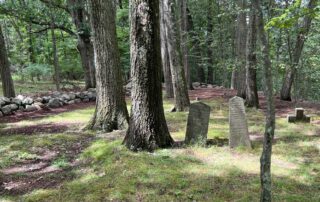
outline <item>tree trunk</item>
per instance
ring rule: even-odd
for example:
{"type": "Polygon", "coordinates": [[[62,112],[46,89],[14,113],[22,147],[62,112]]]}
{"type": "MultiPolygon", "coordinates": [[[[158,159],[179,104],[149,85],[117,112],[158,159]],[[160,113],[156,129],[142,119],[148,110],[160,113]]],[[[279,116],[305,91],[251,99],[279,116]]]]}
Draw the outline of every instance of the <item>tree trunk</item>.
{"type": "Polygon", "coordinates": [[[134,151],[146,150],[151,151],[159,147],[165,147],[172,146],[173,140],[170,135],[168,129],[165,119],[163,106],[161,84],[161,59],[160,36],[159,13],[159,0],[131,0],[130,12],[131,20],[131,64],[132,86],[132,104],[129,128],[123,143],[130,149],[134,151]]]}
{"type": "Polygon", "coordinates": [[[190,72],[189,60],[188,41],[188,21],[187,4],[187,0],[179,0],[180,6],[180,24],[181,34],[180,32],[181,47],[183,62],[184,69],[185,73],[186,82],[188,89],[193,89],[190,72]]]}
{"type": "Polygon", "coordinates": [[[163,0],[164,16],[165,25],[166,29],[166,36],[169,55],[170,67],[171,69],[173,85],[175,101],[175,107],[176,111],[183,111],[187,110],[190,104],[187,85],[186,83],[185,76],[182,59],[180,43],[180,26],[177,24],[178,20],[176,9],[177,7],[175,0],[163,0]]]}
{"type": "Polygon", "coordinates": [[[2,84],[3,94],[4,96],[9,98],[11,97],[15,97],[15,93],[13,81],[11,76],[10,65],[7,53],[6,47],[1,25],[0,26],[0,67],[2,84]]]}
{"type": "MultiPolygon", "coordinates": [[[[201,50],[200,45],[199,47],[200,42],[195,30],[194,29],[193,20],[190,12],[188,8],[187,10],[188,16],[188,28],[190,35],[192,46],[194,49],[194,51],[193,62],[197,71],[197,75],[199,83],[200,82],[205,82],[205,72],[202,65],[199,65],[199,60],[201,57],[201,50]]],[[[192,86],[192,83],[191,84],[192,86]]]]}
{"type": "Polygon", "coordinates": [[[247,41],[246,56],[246,104],[248,107],[252,107],[259,108],[259,101],[257,89],[257,85],[256,76],[257,68],[256,47],[256,28],[257,30],[256,21],[256,16],[255,11],[251,5],[250,17],[249,22],[247,41]]]}
{"type": "Polygon", "coordinates": [[[244,98],[246,97],[246,72],[245,68],[246,62],[246,51],[244,51],[246,47],[247,29],[246,17],[247,17],[245,10],[246,8],[246,0],[237,0],[238,7],[241,9],[237,17],[237,23],[236,44],[236,69],[233,71],[232,76],[233,82],[232,80],[233,88],[237,90],[237,96],[244,98]]]}
{"type": "MultiPolygon", "coordinates": [[[[291,101],[291,90],[294,80],[294,78],[297,72],[297,67],[299,63],[305,41],[310,29],[312,20],[314,14],[306,14],[306,15],[302,20],[301,18],[301,22],[298,27],[299,30],[298,33],[294,50],[293,49],[292,59],[292,63],[288,69],[286,71],[282,87],[280,96],[281,100],[290,101],[291,101]]],[[[309,0],[307,7],[310,11],[314,9],[316,5],[317,0],[309,0]]]]}
{"type": "Polygon", "coordinates": [[[163,1],[164,0],[160,0],[160,30],[161,46],[161,50],[162,62],[164,77],[166,93],[166,97],[169,98],[174,98],[174,93],[173,88],[172,77],[170,67],[169,55],[168,51],[166,33],[166,29],[164,20],[163,1]]]}
{"type": "Polygon", "coordinates": [[[264,72],[265,88],[265,92],[267,103],[266,123],[265,130],[263,145],[263,150],[260,161],[261,166],[260,167],[261,192],[261,196],[260,200],[264,202],[272,201],[271,186],[271,165],[272,145],[272,141],[274,136],[275,126],[275,111],[273,93],[273,83],[272,66],[269,54],[269,46],[267,37],[266,33],[264,29],[264,25],[263,14],[260,0],[252,1],[257,14],[257,26],[258,32],[260,37],[263,60],[264,72]]]}
{"type": "Polygon", "coordinates": [[[120,58],[118,48],[116,33],[115,14],[116,16],[116,6],[113,0],[90,0],[91,26],[93,33],[93,41],[96,65],[96,88],[97,92],[96,109],[93,117],[87,127],[88,129],[99,130],[110,132],[119,129],[126,129],[128,125],[128,115],[123,88],[123,84],[120,66],[120,58]]]}
{"type": "MultiPolygon", "coordinates": [[[[55,33],[54,27],[52,25],[51,30],[52,43],[53,49],[53,57],[54,73],[54,79],[56,86],[56,90],[59,91],[60,91],[60,71],[58,55],[57,46],[56,38],[55,33]]],[[[52,24],[54,22],[53,18],[52,20],[52,24]]]]}
{"type": "Polygon", "coordinates": [[[94,52],[93,45],[90,39],[91,35],[90,24],[89,20],[85,13],[86,12],[85,7],[85,0],[68,0],[67,2],[72,18],[77,30],[78,44],[77,48],[78,48],[80,55],[85,78],[85,87],[86,89],[91,88],[95,88],[96,86],[95,72],[94,57],[94,52]]]}
{"type": "Polygon", "coordinates": [[[214,81],[213,76],[213,53],[212,48],[213,38],[212,33],[213,35],[213,28],[212,9],[212,0],[208,0],[207,15],[207,37],[206,41],[207,47],[207,52],[208,64],[207,68],[208,70],[207,83],[212,84],[213,84],[214,81]]]}

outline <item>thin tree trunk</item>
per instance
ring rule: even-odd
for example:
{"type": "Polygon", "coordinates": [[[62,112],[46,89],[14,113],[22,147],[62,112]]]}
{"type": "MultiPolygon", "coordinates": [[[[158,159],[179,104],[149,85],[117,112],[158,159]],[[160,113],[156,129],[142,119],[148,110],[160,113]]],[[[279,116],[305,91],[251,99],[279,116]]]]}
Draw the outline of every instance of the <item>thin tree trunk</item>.
{"type": "Polygon", "coordinates": [[[15,91],[13,81],[11,76],[10,65],[6,48],[4,37],[2,31],[2,27],[0,24],[0,67],[3,93],[4,96],[9,98],[11,97],[15,97],[15,91]]]}
{"type": "Polygon", "coordinates": [[[120,58],[118,48],[116,33],[116,24],[115,20],[116,10],[116,6],[114,0],[90,0],[91,26],[93,33],[93,41],[96,65],[96,88],[97,92],[96,109],[93,117],[87,127],[88,129],[99,130],[109,132],[120,129],[126,129],[128,126],[128,115],[123,88],[123,84],[120,66],[120,58]]]}
{"type": "Polygon", "coordinates": [[[214,81],[213,76],[213,53],[212,48],[213,38],[212,33],[213,35],[213,28],[212,9],[212,0],[208,0],[207,15],[207,40],[206,38],[207,52],[208,64],[207,68],[208,70],[207,83],[212,84],[213,84],[214,81]]]}
{"type": "Polygon", "coordinates": [[[256,47],[256,39],[257,41],[256,32],[257,27],[256,24],[256,16],[254,8],[253,10],[253,5],[251,5],[250,17],[249,22],[247,41],[246,56],[246,104],[248,107],[252,107],[259,108],[259,101],[257,89],[257,85],[256,76],[257,68],[256,47]]]}
{"type": "Polygon", "coordinates": [[[313,19],[313,15],[311,11],[315,8],[317,0],[310,0],[307,6],[308,10],[309,9],[310,13],[308,14],[302,19],[298,29],[299,29],[296,41],[295,47],[293,51],[292,58],[292,63],[288,69],[286,71],[280,95],[281,100],[290,101],[291,101],[291,91],[295,76],[297,72],[297,67],[299,63],[300,59],[303,49],[305,41],[310,29],[312,20],[313,19]]]}
{"type": "MultiPolygon", "coordinates": [[[[59,91],[60,91],[60,71],[58,55],[57,46],[56,38],[55,33],[54,27],[52,25],[51,30],[52,43],[53,49],[53,57],[54,73],[54,79],[56,86],[56,90],[59,91]]],[[[53,18],[52,21],[53,23],[53,18]]]]}
{"type": "Polygon", "coordinates": [[[164,10],[165,15],[164,16],[165,23],[166,29],[166,36],[169,55],[170,64],[172,76],[173,85],[175,102],[175,111],[186,111],[189,107],[190,103],[188,94],[188,90],[186,82],[182,59],[180,43],[180,27],[177,23],[178,19],[176,11],[177,6],[174,0],[163,0],[164,10]]]}
{"type": "Polygon", "coordinates": [[[245,11],[246,7],[246,0],[237,0],[238,7],[241,9],[237,17],[237,26],[236,47],[236,70],[234,70],[232,77],[233,88],[237,90],[237,96],[244,98],[245,98],[246,94],[246,72],[245,68],[246,62],[246,51],[244,51],[246,47],[247,29],[246,16],[247,16],[245,11]]]}
{"type": "Polygon", "coordinates": [[[252,1],[257,14],[257,27],[260,38],[263,58],[264,73],[265,85],[265,93],[267,101],[267,105],[266,122],[264,138],[263,145],[263,150],[260,161],[261,166],[260,167],[261,191],[261,196],[260,200],[264,202],[268,202],[272,200],[272,196],[271,191],[272,191],[271,182],[271,165],[272,145],[272,141],[274,137],[275,125],[275,111],[273,93],[273,83],[272,66],[269,54],[269,50],[270,50],[266,33],[264,29],[264,23],[262,9],[260,0],[252,1]]]}
{"type": "Polygon", "coordinates": [[[95,88],[96,86],[95,72],[94,57],[94,52],[93,45],[90,39],[91,35],[90,24],[89,20],[85,13],[86,12],[85,7],[85,0],[68,0],[67,2],[72,18],[77,30],[78,43],[77,47],[79,51],[82,63],[82,66],[84,71],[85,83],[85,87],[86,89],[91,88],[95,88]]]}
{"type": "Polygon", "coordinates": [[[164,76],[165,85],[166,93],[166,97],[169,98],[174,98],[174,95],[172,77],[170,67],[169,54],[167,45],[166,30],[164,18],[163,1],[164,0],[160,0],[160,28],[161,46],[161,50],[162,64],[164,76]]]}
{"type": "Polygon", "coordinates": [[[161,59],[160,36],[159,13],[159,0],[131,0],[130,12],[131,22],[131,64],[132,86],[132,104],[129,128],[123,143],[130,149],[134,151],[146,150],[151,151],[159,147],[165,147],[172,146],[173,140],[170,135],[168,129],[165,119],[163,106],[161,86],[161,59]]]}

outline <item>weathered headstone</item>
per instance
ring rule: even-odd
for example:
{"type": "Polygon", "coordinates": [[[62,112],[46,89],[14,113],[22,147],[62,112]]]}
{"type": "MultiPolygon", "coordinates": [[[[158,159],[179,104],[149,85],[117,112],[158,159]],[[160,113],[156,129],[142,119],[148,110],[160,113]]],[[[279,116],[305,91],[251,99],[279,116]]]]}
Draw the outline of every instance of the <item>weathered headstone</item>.
{"type": "Polygon", "coordinates": [[[302,108],[296,108],[295,110],[296,114],[294,115],[288,115],[288,122],[290,123],[301,122],[310,123],[311,121],[311,117],[309,116],[304,115],[304,109],[302,108]]]}
{"type": "Polygon", "coordinates": [[[242,146],[251,148],[251,144],[249,136],[247,121],[244,103],[244,100],[240,97],[235,96],[229,100],[229,125],[230,129],[229,140],[229,146],[232,148],[242,146]]]}
{"type": "Polygon", "coordinates": [[[190,105],[188,119],[185,141],[186,144],[206,144],[208,129],[210,113],[210,107],[207,105],[201,102],[195,102],[190,105]]]}

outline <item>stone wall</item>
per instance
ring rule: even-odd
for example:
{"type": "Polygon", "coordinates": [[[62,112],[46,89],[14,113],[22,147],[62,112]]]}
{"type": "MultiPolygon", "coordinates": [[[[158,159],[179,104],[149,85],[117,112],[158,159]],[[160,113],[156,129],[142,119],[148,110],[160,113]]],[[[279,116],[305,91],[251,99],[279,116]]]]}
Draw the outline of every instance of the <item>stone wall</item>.
{"type": "Polygon", "coordinates": [[[69,93],[63,92],[55,92],[49,95],[40,97],[31,97],[27,96],[19,95],[14,98],[0,97],[0,117],[3,116],[10,115],[17,111],[28,112],[40,110],[44,108],[58,108],[70,104],[77,104],[75,103],[94,101],[96,100],[96,89],[88,89],[88,91],[76,92],[67,92],[69,93]]]}

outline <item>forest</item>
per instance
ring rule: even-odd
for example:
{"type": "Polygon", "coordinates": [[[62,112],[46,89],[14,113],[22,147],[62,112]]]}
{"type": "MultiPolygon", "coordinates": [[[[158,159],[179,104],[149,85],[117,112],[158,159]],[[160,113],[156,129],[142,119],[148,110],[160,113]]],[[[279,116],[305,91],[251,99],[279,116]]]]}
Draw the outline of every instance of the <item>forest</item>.
{"type": "Polygon", "coordinates": [[[320,48],[320,2],[315,0],[79,0],[0,0],[0,131],[0,201],[8,202],[17,201],[236,201],[320,201],[320,48]]]}

